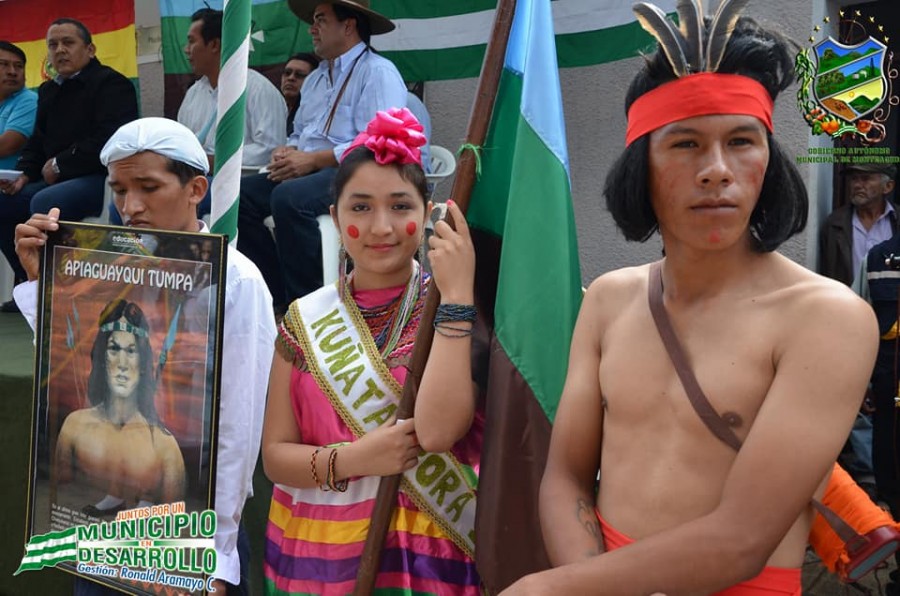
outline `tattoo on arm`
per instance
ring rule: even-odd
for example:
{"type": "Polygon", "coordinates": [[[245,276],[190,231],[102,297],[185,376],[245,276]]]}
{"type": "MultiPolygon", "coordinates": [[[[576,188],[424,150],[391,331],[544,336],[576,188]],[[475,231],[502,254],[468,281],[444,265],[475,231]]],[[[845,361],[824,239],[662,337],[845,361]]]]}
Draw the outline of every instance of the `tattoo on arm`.
{"type": "Polygon", "coordinates": [[[576,509],[576,516],[578,520],[582,525],[587,533],[596,541],[597,545],[596,549],[590,549],[584,553],[585,558],[592,557],[601,554],[604,550],[603,548],[602,537],[599,525],[594,509],[593,505],[583,498],[577,500],[576,509]]]}

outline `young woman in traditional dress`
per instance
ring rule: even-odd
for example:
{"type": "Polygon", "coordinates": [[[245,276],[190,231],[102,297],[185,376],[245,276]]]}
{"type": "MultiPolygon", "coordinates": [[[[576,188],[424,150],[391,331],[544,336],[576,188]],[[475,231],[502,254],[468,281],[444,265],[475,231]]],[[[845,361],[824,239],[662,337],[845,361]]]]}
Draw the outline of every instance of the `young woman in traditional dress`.
{"type": "Polygon", "coordinates": [[[475,316],[473,301],[474,254],[467,227],[458,205],[448,204],[457,229],[438,221],[430,243],[429,259],[442,302],[436,317],[434,342],[419,390],[413,419],[396,420],[394,414],[404,382],[423,307],[429,276],[416,260],[431,210],[419,149],[425,142],[421,127],[407,109],[379,113],[345,153],[335,179],[335,201],[331,212],[342,241],[342,257],[352,259],[353,271],[340,280],[292,303],[281,325],[270,381],[262,449],[266,473],[275,484],[267,533],[265,571],[268,594],[346,594],[352,591],[381,476],[405,474],[380,563],[375,593],[406,594],[478,594],[479,581],[471,554],[481,425],[471,373],[471,334],[475,316]]]}

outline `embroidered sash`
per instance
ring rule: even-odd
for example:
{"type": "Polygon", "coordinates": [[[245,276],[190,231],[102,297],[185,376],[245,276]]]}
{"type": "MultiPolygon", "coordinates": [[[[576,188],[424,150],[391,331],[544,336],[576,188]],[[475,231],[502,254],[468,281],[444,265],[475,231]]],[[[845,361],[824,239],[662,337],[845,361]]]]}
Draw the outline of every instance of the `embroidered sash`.
{"type": "MultiPolygon", "coordinates": [[[[305,354],[309,371],[344,422],[357,438],[377,428],[393,415],[398,407],[403,388],[391,374],[384,362],[368,328],[353,300],[348,296],[349,307],[339,298],[337,284],[330,284],[291,304],[283,322],[299,342],[305,354]]],[[[470,557],[474,557],[474,531],[476,496],[461,465],[450,452],[421,454],[417,466],[403,473],[402,490],[470,557]]]]}

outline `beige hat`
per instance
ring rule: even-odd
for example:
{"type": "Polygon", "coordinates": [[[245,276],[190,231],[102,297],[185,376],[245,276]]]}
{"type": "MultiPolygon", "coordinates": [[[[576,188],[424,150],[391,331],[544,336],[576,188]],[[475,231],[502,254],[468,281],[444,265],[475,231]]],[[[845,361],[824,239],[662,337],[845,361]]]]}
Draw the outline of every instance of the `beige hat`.
{"type": "Polygon", "coordinates": [[[364,15],[368,18],[372,35],[384,34],[392,31],[395,27],[394,22],[369,8],[369,0],[288,0],[289,7],[300,19],[307,23],[312,24],[315,8],[322,4],[340,5],[364,15]]]}

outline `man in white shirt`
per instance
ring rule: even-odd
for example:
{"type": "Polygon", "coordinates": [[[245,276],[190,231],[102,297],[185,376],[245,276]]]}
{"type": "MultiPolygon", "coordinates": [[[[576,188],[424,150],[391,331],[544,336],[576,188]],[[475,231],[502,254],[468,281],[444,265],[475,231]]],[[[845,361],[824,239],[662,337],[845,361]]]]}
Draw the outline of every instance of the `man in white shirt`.
{"type": "MultiPolygon", "coordinates": [[[[216,113],[221,54],[222,11],[210,9],[200,9],[192,15],[192,22],[187,35],[187,43],[184,49],[194,74],[201,77],[188,89],[177,115],[177,120],[194,132],[210,159],[210,170],[214,165],[214,151],[216,127],[216,113]]],[[[248,69],[247,78],[244,140],[242,165],[262,167],[268,162],[272,151],[284,142],[284,123],[287,116],[287,107],[280,90],[264,76],[252,69],[248,69]]]]}
{"type": "MultiPolygon", "coordinates": [[[[215,508],[217,516],[216,548],[218,588],[240,587],[240,593],[247,593],[246,578],[249,565],[249,548],[239,553],[239,535],[246,542],[246,534],[239,526],[245,501],[252,493],[252,477],[259,451],[266,393],[276,331],[271,305],[271,297],[257,268],[235,248],[228,247],[224,313],[222,370],[217,455],[215,508]]],[[[144,118],[122,126],[110,139],[99,156],[109,171],[109,184],[115,192],[115,205],[126,225],[176,231],[209,231],[197,218],[197,205],[206,193],[208,182],[205,176],[208,164],[203,148],[191,131],[176,122],[161,118],[144,118]]],[[[46,232],[57,229],[60,211],[54,208],[47,214],[36,214],[15,229],[16,252],[29,280],[14,289],[14,297],[23,314],[33,327],[36,318],[38,277],[41,248],[47,239],[46,232]]]]}

